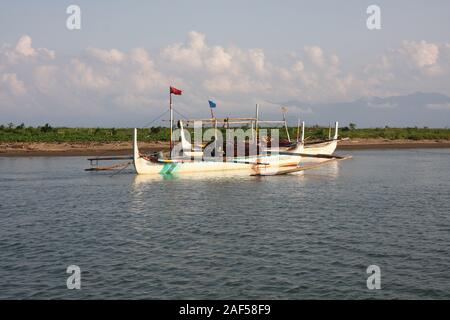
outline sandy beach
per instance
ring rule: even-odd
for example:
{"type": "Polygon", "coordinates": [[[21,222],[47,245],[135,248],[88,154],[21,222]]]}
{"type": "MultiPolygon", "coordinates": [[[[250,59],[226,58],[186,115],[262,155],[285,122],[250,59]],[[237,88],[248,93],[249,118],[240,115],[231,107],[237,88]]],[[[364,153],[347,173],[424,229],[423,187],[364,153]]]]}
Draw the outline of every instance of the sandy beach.
{"type": "MultiPolygon", "coordinates": [[[[118,155],[129,155],[132,151],[132,147],[131,142],[72,142],[54,143],[32,142],[0,142],[0,156],[95,156],[118,155]]],[[[337,150],[366,149],[389,149],[412,148],[450,148],[450,140],[395,140],[373,139],[357,139],[353,140],[340,141],[337,150]]],[[[170,144],[166,141],[161,142],[139,142],[141,152],[153,152],[161,150],[168,150],[170,144]]]]}

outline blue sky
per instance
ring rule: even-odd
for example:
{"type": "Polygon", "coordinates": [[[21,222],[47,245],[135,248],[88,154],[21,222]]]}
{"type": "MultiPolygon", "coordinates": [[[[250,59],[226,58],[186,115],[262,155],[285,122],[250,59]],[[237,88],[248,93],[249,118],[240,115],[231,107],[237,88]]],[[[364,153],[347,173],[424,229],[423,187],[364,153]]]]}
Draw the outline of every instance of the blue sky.
{"type": "MultiPolygon", "coordinates": [[[[167,84],[183,86],[185,94],[179,103],[180,109],[193,116],[204,114],[202,101],[211,98],[218,100],[218,107],[227,112],[242,112],[242,103],[251,110],[255,102],[296,100],[313,103],[350,101],[364,96],[385,96],[406,94],[417,91],[432,91],[449,95],[450,47],[450,1],[149,1],[129,1],[17,1],[0,3],[0,106],[0,122],[24,122],[34,124],[45,122],[68,125],[133,125],[143,116],[150,118],[164,110],[167,84]],[[69,4],[79,4],[82,14],[82,30],[70,31],[64,26],[68,15],[64,12],[69,4]],[[366,28],[366,7],[375,3],[381,8],[382,30],[370,31],[366,28]],[[109,53],[117,58],[113,63],[104,57],[109,53]],[[138,72],[143,73],[141,78],[135,78],[138,72]]],[[[267,105],[268,112],[276,106],[267,105]]]]}
{"type": "Polygon", "coordinates": [[[268,52],[279,53],[298,50],[307,44],[316,44],[326,49],[338,52],[344,59],[360,61],[358,56],[382,52],[385,48],[394,46],[403,40],[420,39],[436,42],[445,42],[449,40],[450,20],[447,15],[450,10],[450,1],[363,1],[359,0],[341,1],[199,1],[138,1],[134,0],[116,1],[18,1],[0,3],[0,39],[7,42],[14,42],[23,34],[29,34],[40,46],[53,48],[58,51],[68,53],[76,53],[90,46],[109,48],[119,48],[125,50],[140,46],[153,50],[174,42],[183,41],[189,31],[194,30],[207,34],[210,44],[234,44],[242,48],[261,48],[268,52]],[[71,32],[65,29],[66,9],[71,3],[81,6],[83,27],[81,32],[71,32]],[[382,30],[375,32],[368,31],[365,27],[366,8],[371,4],[378,4],[382,10],[382,30]]]}

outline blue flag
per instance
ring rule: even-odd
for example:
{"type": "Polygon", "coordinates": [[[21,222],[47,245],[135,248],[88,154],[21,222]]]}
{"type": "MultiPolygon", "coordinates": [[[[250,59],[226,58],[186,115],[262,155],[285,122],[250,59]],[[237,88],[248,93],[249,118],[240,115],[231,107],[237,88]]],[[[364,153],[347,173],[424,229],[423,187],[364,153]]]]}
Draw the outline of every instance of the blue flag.
{"type": "Polygon", "coordinates": [[[216,103],[214,101],[210,100],[208,100],[210,108],[216,108],[216,103]]]}

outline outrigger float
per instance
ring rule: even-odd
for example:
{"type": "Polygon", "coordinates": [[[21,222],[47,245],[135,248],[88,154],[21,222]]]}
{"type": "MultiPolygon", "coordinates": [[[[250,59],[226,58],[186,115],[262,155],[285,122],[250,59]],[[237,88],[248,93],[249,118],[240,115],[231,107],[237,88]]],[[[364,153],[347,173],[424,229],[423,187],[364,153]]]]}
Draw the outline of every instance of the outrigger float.
{"type": "MultiPolygon", "coordinates": [[[[258,120],[258,104],[256,108],[256,118],[216,118],[212,111],[210,119],[186,120],[186,125],[200,121],[214,125],[215,136],[218,124],[228,128],[232,125],[251,125],[251,130],[254,154],[236,156],[235,152],[225,153],[221,145],[213,145],[215,156],[207,155],[208,146],[217,142],[217,135],[210,143],[194,145],[186,138],[186,131],[183,124],[183,120],[179,120],[178,124],[181,142],[177,147],[177,152],[173,152],[173,128],[172,97],[173,91],[171,86],[170,97],[170,153],[165,156],[163,152],[154,153],[149,155],[143,154],[139,151],[137,135],[137,129],[133,129],[133,155],[129,157],[107,157],[90,158],[91,165],[96,162],[97,166],[86,170],[103,170],[116,169],[121,165],[115,165],[107,167],[98,167],[98,160],[111,160],[126,159],[133,160],[122,164],[127,167],[132,163],[138,175],[162,175],[208,173],[214,172],[227,173],[240,172],[247,173],[252,176],[271,176],[295,173],[319,167],[328,163],[352,158],[348,156],[339,156],[334,154],[339,139],[338,134],[338,123],[335,124],[334,136],[331,138],[331,129],[327,140],[309,143],[305,143],[305,126],[303,121],[300,131],[300,121],[297,131],[297,140],[293,143],[289,136],[285,114],[283,112],[283,120],[279,121],[258,120]],[[262,144],[263,138],[258,135],[258,127],[264,123],[284,123],[289,141],[276,146],[262,144]]],[[[250,141],[245,147],[249,148],[250,141]]]]}

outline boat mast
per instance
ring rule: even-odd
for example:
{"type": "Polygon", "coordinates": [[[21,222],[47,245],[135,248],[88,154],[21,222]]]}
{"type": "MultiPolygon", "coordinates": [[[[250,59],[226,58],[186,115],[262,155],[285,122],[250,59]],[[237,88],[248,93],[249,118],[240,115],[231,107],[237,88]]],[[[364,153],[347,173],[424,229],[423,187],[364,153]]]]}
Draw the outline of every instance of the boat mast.
{"type": "Polygon", "coordinates": [[[253,142],[257,142],[255,141],[254,126],[254,121],[251,121],[251,132],[252,136],[251,137],[253,142]]]}
{"type": "Polygon", "coordinates": [[[256,105],[256,109],[255,120],[256,118],[255,123],[255,133],[256,141],[258,144],[258,125],[259,119],[258,121],[259,117],[259,107],[257,103],[256,105]]]}
{"type": "Polygon", "coordinates": [[[217,124],[217,119],[214,118],[214,155],[216,156],[218,155],[217,144],[217,129],[218,131],[217,124]]]}
{"type": "MultiPolygon", "coordinates": [[[[172,100],[172,92],[170,92],[169,97],[169,102],[170,120],[170,151],[172,150],[172,146],[173,130],[173,117],[172,100]]],[[[171,158],[171,153],[169,157],[171,158]]]]}

